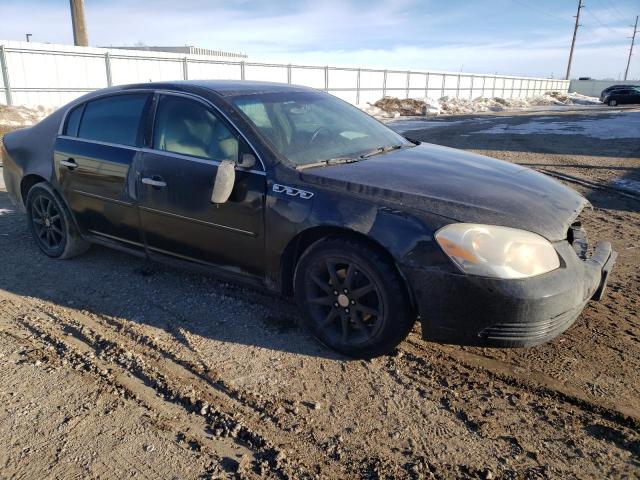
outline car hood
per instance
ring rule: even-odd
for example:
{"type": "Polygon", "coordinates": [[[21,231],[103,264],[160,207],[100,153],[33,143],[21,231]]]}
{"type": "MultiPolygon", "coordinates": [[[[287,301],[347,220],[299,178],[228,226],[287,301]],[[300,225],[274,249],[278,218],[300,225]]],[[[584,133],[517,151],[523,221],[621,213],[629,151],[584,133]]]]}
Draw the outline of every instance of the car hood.
{"type": "Polygon", "coordinates": [[[303,178],[306,182],[329,188],[347,191],[355,195],[437,214],[461,222],[492,224],[522,229],[537,233],[552,241],[565,239],[570,225],[588,201],[578,193],[547,176],[524,167],[487,157],[450,148],[424,143],[418,146],[378,155],[360,162],[308,169],[301,172],[303,178]]]}

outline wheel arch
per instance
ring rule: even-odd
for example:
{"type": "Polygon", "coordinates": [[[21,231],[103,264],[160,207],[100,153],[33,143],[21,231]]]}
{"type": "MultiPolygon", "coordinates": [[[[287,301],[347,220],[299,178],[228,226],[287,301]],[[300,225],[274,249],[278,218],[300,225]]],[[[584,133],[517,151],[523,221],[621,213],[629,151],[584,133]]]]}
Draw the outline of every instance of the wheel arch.
{"type": "Polygon", "coordinates": [[[355,239],[364,243],[376,250],[389,260],[393,265],[403,284],[411,303],[411,308],[416,311],[416,304],[414,300],[413,292],[406,278],[398,267],[396,260],[387,248],[375,239],[362,233],[347,228],[329,225],[312,227],[302,231],[289,241],[283,252],[280,264],[280,288],[282,293],[287,296],[292,296],[295,270],[299,260],[305,251],[314,244],[319,241],[331,237],[339,237],[355,239]]]}
{"type": "Polygon", "coordinates": [[[50,184],[45,178],[40,175],[31,173],[33,174],[28,174],[23,177],[20,183],[20,192],[22,199],[23,206],[26,208],[27,198],[29,192],[33,186],[37,184],[42,182],[50,184]]]}
{"type": "Polygon", "coordinates": [[[40,175],[32,173],[24,176],[20,184],[20,194],[21,192],[23,206],[27,209],[27,197],[29,192],[33,186],[39,183],[45,183],[54,193],[67,211],[72,221],[73,225],[78,232],[82,232],[75,216],[64,197],[58,190],[55,185],[40,175]]]}

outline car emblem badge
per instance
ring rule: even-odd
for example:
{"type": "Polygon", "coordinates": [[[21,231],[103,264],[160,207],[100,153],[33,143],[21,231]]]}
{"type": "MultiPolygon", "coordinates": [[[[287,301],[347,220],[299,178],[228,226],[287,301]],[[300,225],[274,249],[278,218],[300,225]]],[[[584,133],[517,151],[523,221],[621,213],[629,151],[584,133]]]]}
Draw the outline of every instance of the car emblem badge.
{"type": "Polygon", "coordinates": [[[299,197],[302,199],[309,199],[313,197],[314,193],[295,188],[288,186],[277,184],[273,184],[273,191],[276,193],[284,193],[290,196],[299,197]]]}

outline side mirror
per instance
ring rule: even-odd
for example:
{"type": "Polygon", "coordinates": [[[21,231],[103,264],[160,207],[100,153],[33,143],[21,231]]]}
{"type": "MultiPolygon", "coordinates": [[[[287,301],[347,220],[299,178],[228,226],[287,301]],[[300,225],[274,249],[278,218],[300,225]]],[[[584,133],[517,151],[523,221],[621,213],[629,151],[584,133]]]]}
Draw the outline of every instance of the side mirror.
{"type": "Polygon", "coordinates": [[[222,161],[218,167],[211,198],[211,203],[221,204],[227,202],[232,192],[235,182],[235,169],[236,163],[229,160],[222,161]]]}
{"type": "Polygon", "coordinates": [[[250,153],[244,153],[239,160],[237,164],[238,167],[245,169],[250,169],[254,167],[256,163],[256,159],[254,155],[250,153]]]}

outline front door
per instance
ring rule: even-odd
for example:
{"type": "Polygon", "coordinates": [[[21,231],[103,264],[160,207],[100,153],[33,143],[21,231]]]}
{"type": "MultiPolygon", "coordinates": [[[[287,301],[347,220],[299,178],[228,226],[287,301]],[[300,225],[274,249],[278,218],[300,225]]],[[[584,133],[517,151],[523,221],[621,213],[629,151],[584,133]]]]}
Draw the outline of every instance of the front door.
{"type": "Polygon", "coordinates": [[[236,183],[230,199],[225,204],[212,204],[211,197],[218,166],[221,160],[236,160],[243,150],[248,148],[235,131],[209,107],[198,100],[181,95],[162,94],[158,100],[152,138],[152,149],[147,149],[141,154],[138,180],[140,217],[147,247],[151,253],[158,253],[260,276],[264,274],[264,233],[263,220],[265,193],[265,173],[257,165],[255,170],[236,169],[236,183]]]}
{"type": "Polygon", "coordinates": [[[138,217],[131,189],[135,184],[130,181],[131,168],[142,144],[141,123],[143,112],[150,102],[152,96],[147,93],[130,93],[111,96],[90,101],[75,108],[68,116],[62,135],[56,139],[54,159],[58,184],[81,229],[88,233],[142,248],[138,217]]]}

